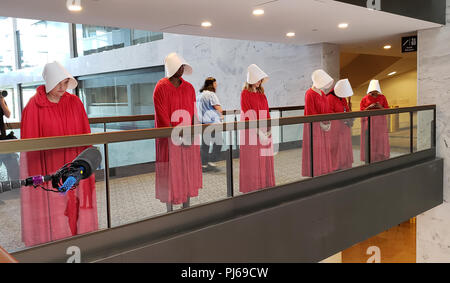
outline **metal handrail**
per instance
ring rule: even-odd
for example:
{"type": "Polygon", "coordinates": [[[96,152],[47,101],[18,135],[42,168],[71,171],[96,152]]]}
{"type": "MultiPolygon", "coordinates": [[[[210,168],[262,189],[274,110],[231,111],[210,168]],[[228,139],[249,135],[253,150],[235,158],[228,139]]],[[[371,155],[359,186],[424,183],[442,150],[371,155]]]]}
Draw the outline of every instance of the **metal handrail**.
{"type": "MultiPolygon", "coordinates": [[[[21,152],[62,148],[122,142],[149,139],[170,137],[172,133],[173,127],[168,127],[164,128],[157,128],[108,132],[56,137],[50,137],[15,140],[1,140],[0,153],[21,152]]],[[[425,105],[421,106],[377,110],[349,112],[343,113],[327,114],[304,116],[299,116],[276,118],[258,121],[268,127],[272,126],[280,126],[309,123],[324,121],[357,118],[363,118],[371,116],[404,113],[410,113],[419,111],[432,110],[436,109],[436,105],[425,105]]],[[[215,125],[217,131],[229,131],[249,129],[259,127],[254,121],[240,121],[238,122],[228,122],[215,125]]],[[[211,124],[200,124],[198,125],[180,127],[183,133],[189,133],[193,134],[200,133],[211,124]]]]}

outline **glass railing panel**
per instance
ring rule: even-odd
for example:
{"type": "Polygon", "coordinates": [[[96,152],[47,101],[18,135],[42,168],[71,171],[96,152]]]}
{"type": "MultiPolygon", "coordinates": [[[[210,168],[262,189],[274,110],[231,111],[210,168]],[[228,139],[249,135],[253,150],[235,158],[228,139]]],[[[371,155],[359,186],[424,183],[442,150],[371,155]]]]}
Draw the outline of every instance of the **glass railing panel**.
{"type": "MultiPolygon", "coordinates": [[[[201,142],[197,149],[200,154],[197,162],[197,151],[194,152],[194,156],[190,163],[192,168],[188,168],[194,172],[197,170],[201,170],[201,189],[198,190],[198,194],[190,199],[190,206],[193,206],[207,203],[223,199],[232,196],[232,192],[228,190],[228,182],[231,182],[231,179],[227,180],[227,165],[230,159],[230,150],[232,150],[233,136],[231,131],[221,131],[223,125],[219,124],[211,124],[205,130],[202,135],[197,135],[195,140],[201,142]],[[194,169],[200,167],[202,168],[194,169]]],[[[184,150],[183,146],[180,150],[184,150]]]]}
{"type": "MultiPolygon", "coordinates": [[[[275,185],[281,185],[294,182],[299,181],[305,178],[302,174],[302,157],[303,135],[303,124],[295,124],[293,125],[286,125],[280,126],[280,138],[278,143],[274,142],[274,156],[275,178],[275,185]]],[[[283,111],[283,117],[285,114],[283,111]]]]}
{"type": "Polygon", "coordinates": [[[74,171],[64,170],[62,168],[78,169],[77,165],[70,168],[70,164],[86,147],[55,149],[40,151],[24,152],[20,153],[18,175],[12,177],[16,180],[35,176],[54,175],[57,171],[63,172],[58,178],[54,177],[56,181],[38,182],[38,178],[34,178],[36,187],[32,186],[16,186],[11,190],[0,192],[0,246],[4,247],[9,253],[35,246],[99,230],[107,227],[106,222],[105,188],[102,177],[104,164],[100,164],[93,175],[79,181],[79,184],[73,187],[69,185],[70,190],[65,191],[61,188],[68,176],[76,176],[74,171]]]}
{"type": "Polygon", "coordinates": [[[406,113],[399,113],[387,115],[388,127],[389,142],[390,152],[390,158],[392,158],[403,155],[411,153],[411,133],[410,113],[406,113]]]}
{"type": "Polygon", "coordinates": [[[155,139],[149,139],[147,140],[141,140],[108,144],[109,170],[109,182],[111,206],[111,224],[113,227],[141,220],[165,212],[165,205],[155,197],[155,166],[156,162],[155,139]]]}
{"type": "Polygon", "coordinates": [[[372,163],[381,161],[386,160],[390,158],[390,143],[389,138],[388,115],[379,115],[375,116],[371,116],[367,118],[361,118],[361,160],[364,160],[365,163],[372,163]]]}
{"type": "Polygon", "coordinates": [[[433,147],[433,140],[435,133],[433,133],[434,127],[433,122],[434,124],[434,114],[433,110],[427,110],[423,111],[418,111],[417,114],[417,151],[425,150],[433,147]]]}
{"type": "MultiPolygon", "coordinates": [[[[234,171],[233,177],[239,176],[237,195],[248,193],[275,186],[276,185],[275,180],[274,155],[274,140],[272,132],[272,128],[268,126],[267,121],[262,120],[260,121],[255,120],[256,112],[249,111],[246,115],[249,117],[249,128],[247,129],[239,130],[239,158],[238,171],[234,171]]],[[[267,113],[261,114],[258,115],[267,115],[267,113]]]]}

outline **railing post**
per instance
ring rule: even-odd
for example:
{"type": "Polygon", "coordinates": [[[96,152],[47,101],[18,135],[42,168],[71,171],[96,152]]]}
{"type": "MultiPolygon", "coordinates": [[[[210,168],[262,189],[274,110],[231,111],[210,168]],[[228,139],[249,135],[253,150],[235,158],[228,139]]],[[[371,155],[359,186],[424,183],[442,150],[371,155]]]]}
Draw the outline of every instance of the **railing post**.
{"type": "Polygon", "coordinates": [[[413,125],[414,127],[413,122],[414,124],[413,119],[413,114],[415,114],[411,111],[410,113],[409,111],[410,117],[410,153],[413,153],[414,151],[414,138],[413,134],[414,136],[413,125]]]}
{"type": "Polygon", "coordinates": [[[104,143],[104,149],[105,169],[105,174],[104,178],[105,182],[106,198],[107,219],[107,228],[111,228],[111,220],[110,193],[110,186],[109,181],[110,177],[109,168],[109,159],[108,148],[108,144],[104,143]]]}
{"type": "Polygon", "coordinates": [[[365,162],[366,164],[370,164],[371,162],[371,116],[370,116],[368,117],[367,118],[367,129],[365,133],[365,162]]]}
{"type": "Polygon", "coordinates": [[[310,167],[310,173],[311,177],[314,177],[314,156],[313,151],[314,147],[313,140],[313,122],[310,122],[310,167]]]}
{"type": "MultiPolygon", "coordinates": [[[[226,168],[227,188],[227,195],[228,197],[232,197],[234,196],[234,192],[233,165],[233,149],[231,139],[232,141],[232,133],[230,130],[229,135],[229,139],[230,143],[229,143],[227,152],[226,161],[226,168]]],[[[237,135],[237,130],[236,133],[237,135]]]]}
{"type": "Polygon", "coordinates": [[[431,138],[432,142],[432,147],[436,147],[436,130],[437,126],[436,119],[436,108],[434,108],[433,111],[433,115],[432,128],[431,126],[432,130],[432,134],[431,138]]]}
{"type": "MultiPolygon", "coordinates": [[[[106,194],[106,199],[107,219],[107,228],[111,228],[111,218],[110,197],[110,188],[109,181],[110,177],[109,166],[109,160],[108,145],[106,142],[104,145],[104,149],[105,169],[105,173],[104,177],[106,194]]],[[[102,123],[104,124],[104,133],[107,130],[106,123],[102,123]]]]}
{"type": "MultiPolygon", "coordinates": [[[[284,139],[283,138],[283,126],[280,126],[280,134],[279,143],[281,147],[281,143],[282,144],[284,139]]],[[[282,113],[283,115],[283,110],[280,109],[279,111],[280,113],[280,118],[284,117],[283,116],[282,113]]]]}

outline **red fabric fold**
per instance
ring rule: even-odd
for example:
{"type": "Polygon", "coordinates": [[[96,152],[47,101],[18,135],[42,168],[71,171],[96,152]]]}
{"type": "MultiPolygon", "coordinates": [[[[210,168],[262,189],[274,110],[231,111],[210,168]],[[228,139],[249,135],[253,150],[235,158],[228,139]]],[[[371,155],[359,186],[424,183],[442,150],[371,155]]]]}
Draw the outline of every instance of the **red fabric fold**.
{"type": "MultiPolygon", "coordinates": [[[[313,152],[314,176],[324,175],[332,172],[330,137],[329,132],[325,132],[320,126],[320,122],[313,122],[313,152]]],[[[308,89],[305,95],[305,103],[304,116],[312,115],[327,114],[329,113],[327,98],[324,93],[320,94],[317,93],[311,89],[308,89]]],[[[302,175],[311,177],[311,162],[310,160],[311,156],[310,149],[311,151],[310,132],[310,122],[303,125],[303,136],[302,159],[302,175]]]]}
{"type": "MultiPolygon", "coordinates": [[[[72,235],[90,232],[98,229],[97,204],[95,190],[95,177],[93,176],[81,181],[76,189],[65,194],[45,191],[39,188],[27,187],[22,187],[21,196],[22,238],[26,246],[31,246],[72,236],[72,235]],[[90,203],[82,203],[88,209],[80,209],[80,198],[90,203]]],[[[90,133],[90,128],[88,120],[83,104],[77,96],[67,93],[63,95],[58,103],[50,102],[47,98],[44,86],[38,86],[36,94],[32,97],[22,113],[21,134],[22,139],[83,134],[90,133]]],[[[21,153],[20,160],[21,179],[37,175],[49,175],[54,173],[65,164],[72,161],[87,147],[68,148],[21,153]]],[[[47,184],[43,186],[51,189],[51,184],[47,184]]]]}
{"type": "MultiPolygon", "coordinates": [[[[198,191],[202,186],[202,174],[200,152],[200,145],[199,137],[195,137],[195,141],[191,146],[182,145],[178,145],[170,138],[162,138],[156,139],[156,175],[155,188],[156,198],[165,203],[178,204],[186,202],[190,197],[194,197],[198,195],[198,191]]],[[[157,84],[154,91],[153,97],[155,108],[155,127],[158,128],[192,125],[198,121],[196,102],[195,91],[192,85],[183,79],[181,84],[176,88],[167,78],[163,78],[157,84]]]]}
{"type": "MultiPolygon", "coordinates": [[[[371,129],[370,133],[371,141],[370,145],[371,147],[370,154],[371,152],[371,162],[375,162],[384,160],[389,159],[390,155],[390,149],[388,128],[386,116],[382,115],[380,116],[374,116],[370,117],[371,121],[371,129]]],[[[362,99],[360,106],[360,110],[363,111],[372,104],[378,102],[386,109],[390,107],[385,96],[381,94],[376,97],[369,94],[362,99]]],[[[361,145],[360,156],[361,161],[365,161],[366,145],[366,133],[368,129],[368,118],[361,118],[361,137],[360,141],[361,145]]]]}
{"type": "MultiPolygon", "coordinates": [[[[264,127],[260,127],[257,129],[240,130],[240,184],[239,188],[240,192],[246,193],[264,188],[275,186],[274,164],[273,153],[273,148],[272,137],[265,140],[259,136],[258,131],[266,133],[268,129],[264,127]]],[[[241,94],[241,121],[252,121],[270,119],[269,107],[265,94],[253,92],[244,89],[241,94]]]]}
{"type": "MultiPolygon", "coordinates": [[[[352,168],[353,160],[354,162],[353,155],[352,140],[351,127],[344,123],[349,120],[332,120],[331,123],[330,136],[332,137],[330,141],[330,145],[332,166],[333,170],[339,170],[352,168]]],[[[328,94],[327,99],[330,113],[335,113],[350,112],[350,110],[346,98],[340,98],[333,94],[328,94]]]]}

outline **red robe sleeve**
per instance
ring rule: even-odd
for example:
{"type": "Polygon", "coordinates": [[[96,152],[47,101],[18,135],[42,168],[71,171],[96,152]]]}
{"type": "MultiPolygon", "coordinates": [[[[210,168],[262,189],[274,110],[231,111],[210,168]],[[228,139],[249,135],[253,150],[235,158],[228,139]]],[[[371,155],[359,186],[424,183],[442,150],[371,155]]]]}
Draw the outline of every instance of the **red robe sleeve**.
{"type": "MultiPolygon", "coordinates": [[[[42,135],[40,134],[39,119],[39,114],[37,106],[32,99],[24,109],[22,113],[21,125],[21,129],[20,134],[21,139],[38,138],[42,135]]],[[[20,163],[20,174],[22,179],[27,178],[30,176],[43,174],[43,172],[40,160],[40,155],[41,155],[39,151],[34,151],[30,152],[25,152],[21,154],[20,163]]]]}
{"type": "Polygon", "coordinates": [[[332,113],[336,113],[339,111],[336,111],[336,98],[331,94],[330,94],[327,96],[328,108],[331,114],[332,113]]]}
{"type": "Polygon", "coordinates": [[[361,101],[360,106],[360,110],[362,111],[366,110],[366,108],[370,105],[367,105],[368,101],[367,103],[367,99],[365,96],[361,101]]]}
{"type": "Polygon", "coordinates": [[[305,98],[305,115],[313,115],[317,114],[317,110],[315,106],[314,97],[313,97],[311,92],[307,92],[305,98]]]}
{"type": "Polygon", "coordinates": [[[163,88],[160,83],[158,83],[155,88],[153,97],[155,110],[155,127],[159,128],[162,127],[171,127],[171,119],[169,111],[169,106],[166,100],[163,88]]]}
{"type": "Polygon", "coordinates": [[[388,108],[389,108],[388,102],[385,96],[383,94],[383,101],[382,106],[387,109],[388,108]]]}
{"type": "Polygon", "coordinates": [[[250,120],[256,120],[257,118],[257,114],[250,100],[249,93],[248,91],[244,90],[243,90],[241,94],[241,120],[247,121],[250,120]]]}
{"type": "Polygon", "coordinates": [[[31,100],[31,103],[28,103],[26,107],[24,109],[22,113],[21,126],[21,131],[20,133],[21,139],[34,138],[36,138],[40,136],[39,129],[39,118],[37,106],[31,100]]]}

